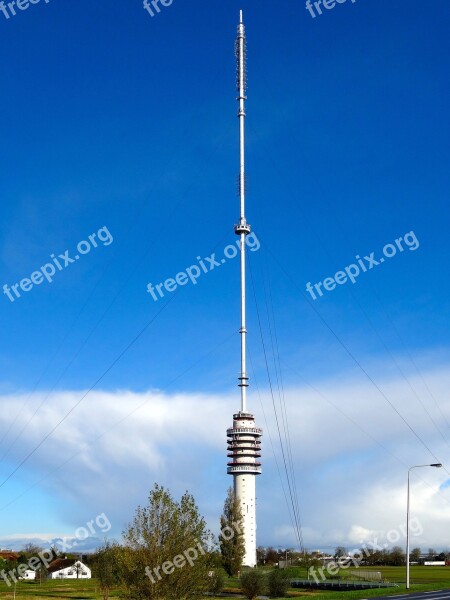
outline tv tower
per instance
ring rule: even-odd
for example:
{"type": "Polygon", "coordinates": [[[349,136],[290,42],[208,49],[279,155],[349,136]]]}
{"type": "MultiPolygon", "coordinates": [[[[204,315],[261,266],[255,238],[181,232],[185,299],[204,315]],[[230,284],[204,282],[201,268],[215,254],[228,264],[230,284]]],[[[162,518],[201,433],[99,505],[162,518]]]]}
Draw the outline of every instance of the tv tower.
{"type": "Polygon", "coordinates": [[[255,422],[253,414],[247,412],[247,391],[249,379],[246,368],[246,236],[252,231],[246,220],[245,213],[245,132],[246,70],[246,43],[245,28],[243,22],[243,14],[241,9],[235,48],[237,63],[237,84],[239,108],[238,113],[239,123],[240,161],[239,184],[240,208],[240,221],[234,228],[235,232],[240,238],[241,316],[240,334],[241,338],[241,366],[239,382],[241,401],[240,411],[233,415],[233,426],[227,430],[228,456],[231,460],[228,464],[227,473],[233,475],[235,497],[240,501],[243,518],[243,531],[245,546],[244,565],[250,567],[256,567],[256,476],[261,474],[261,463],[257,461],[261,457],[260,440],[262,433],[262,429],[255,427],[255,422]]]}

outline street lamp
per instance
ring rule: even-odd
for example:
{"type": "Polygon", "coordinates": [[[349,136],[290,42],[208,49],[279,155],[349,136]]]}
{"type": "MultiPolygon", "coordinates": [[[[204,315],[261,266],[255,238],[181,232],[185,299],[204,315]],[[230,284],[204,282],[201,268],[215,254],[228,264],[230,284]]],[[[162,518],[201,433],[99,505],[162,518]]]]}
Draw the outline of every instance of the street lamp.
{"type": "Polygon", "coordinates": [[[409,528],[410,498],[410,473],[413,469],[427,467],[441,468],[443,465],[439,463],[433,463],[435,464],[419,465],[413,466],[408,470],[407,491],[407,528],[406,532],[407,536],[406,557],[406,589],[410,589],[410,543],[409,528]]]}

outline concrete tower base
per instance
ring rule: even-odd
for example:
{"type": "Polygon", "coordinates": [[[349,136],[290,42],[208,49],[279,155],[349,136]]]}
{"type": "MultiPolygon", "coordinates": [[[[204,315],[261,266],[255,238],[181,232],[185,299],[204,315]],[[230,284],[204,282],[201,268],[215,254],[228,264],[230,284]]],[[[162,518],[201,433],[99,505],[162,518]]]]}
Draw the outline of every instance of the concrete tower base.
{"type": "Polygon", "coordinates": [[[243,519],[245,553],[243,562],[244,566],[256,567],[256,476],[261,473],[261,463],[257,461],[260,457],[260,439],[263,431],[255,426],[253,414],[239,412],[233,416],[233,427],[227,430],[228,444],[228,457],[233,459],[228,464],[227,473],[233,475],[235,496],[240,502],[243,519]]]}

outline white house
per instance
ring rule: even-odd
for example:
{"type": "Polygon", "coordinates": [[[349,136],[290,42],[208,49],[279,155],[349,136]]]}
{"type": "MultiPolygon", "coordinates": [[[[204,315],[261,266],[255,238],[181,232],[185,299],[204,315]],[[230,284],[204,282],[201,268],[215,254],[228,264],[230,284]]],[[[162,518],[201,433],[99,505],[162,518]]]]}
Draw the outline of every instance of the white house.
{"type": "Polygon", "coordinates": [[[50,579],[91,579],[91,570],[79,560],[69,559],[55,559],[49,566],[47,570],[49,580],[50,579]]]}
{"type": "Polygon", "coordinates": [[[23,580],[32,580],[36,579],[36,574],[35,570],[31,569],[27,569],[21,578],[23,580]]]}

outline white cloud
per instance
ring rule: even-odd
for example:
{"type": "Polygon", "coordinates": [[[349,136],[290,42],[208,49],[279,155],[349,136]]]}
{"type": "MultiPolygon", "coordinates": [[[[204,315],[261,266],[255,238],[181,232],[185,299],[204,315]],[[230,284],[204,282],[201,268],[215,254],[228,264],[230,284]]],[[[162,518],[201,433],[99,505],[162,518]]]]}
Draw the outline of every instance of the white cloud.
{"type": "MultiPolygon", "coordinates": [[[[177,394],[169,395],[156,391],[138,394],[128,391],[92,392],[30,460],[23,472],[27,481],[39,480],[78,452],[77,456],[39,484],[40,488],[60,500],[59,515],[61,521],[75,528],[104,511],[113,524],[113,530],[118,535],[155,481],[165,484],[177,496],[187,489],[193,493],[212,527],[216,529],[226,490],[232,479],[226,476],[225,432],[237,401],[236,395],[177,394]],[[144,406],[116,427],[112,426],[144,402],[144,406]],[[109,429],[93,446],[88,443],[109,429]]],[[[402,526],[405,518],[406,468],[411,465],[434,462],[432,457],[369,382],[365,383],[359,378],[314,383],[335,408],[306,386],[292,387],[285,392],[305,542],[310,547],[345,545],[353,547],[402,526]]],[[[263,476],[258,479],[259,541],[265,544],[295,545],[295,540],[269,439],[269,432],[275,447],[279,446],[270,397],[263,391],[262,396],[268,423],[263,422],[261,408],[255,394],[251,400],[258,422],[265,430],[263,441],[263,476]]],[[[450,487],[441,487],[447,476],[444,470],[420,469],[412,477],[412,511],[419,517],[424,530],[416,545],[446,546],[450,522],[450,487]]],[[[390,378],[376,380],[381,388],[441,461],[446,462],[450,455],[447,428],[433,401],[426,394],[422,380],[413,376],[409,379],[444,434],[444,440],[403,379],[390,378]]],[[[67,391],[52,394],[11,453],[10,464],[15,464],[57,423],[63,414],[82,396],[82,392],[67,391]]],[[[426,372],[425,378],[446,417],[450,422],[450,401],[448,397],[450,370],[442,369],[426,372]]],[[[0,427],[5,431],[26,396],[5,395],[1,399],[0,427]]],[[[19,431],[43,397],[35,393],[13,430],[19,431]]],[[[50,539],[51,534],[20,534],[25,538],[50,539]]],[[[14,500],[14,491],[10,491],[3,501],[14,500]]],[[[279,467],[283,472],[283,461],[277,449],[279,467]]],[[[5,463],[2,467],[3,476],[8,473],[5,463]]],[[[3,519],[12,508],[3,511],[3,519]]],[[[26,496],[20,502],[26,505],[26,496]]]]}
{"type": "Polygon", "coordinates": [[[63,534],[55,533],[15,533],[8,535],[2,535],[1,540],[5,542],[12,541],[16,542],[25,540],[24,544],[32,540],[50,541],[56,538],[60,538],[67,537],[63,534]]]}

